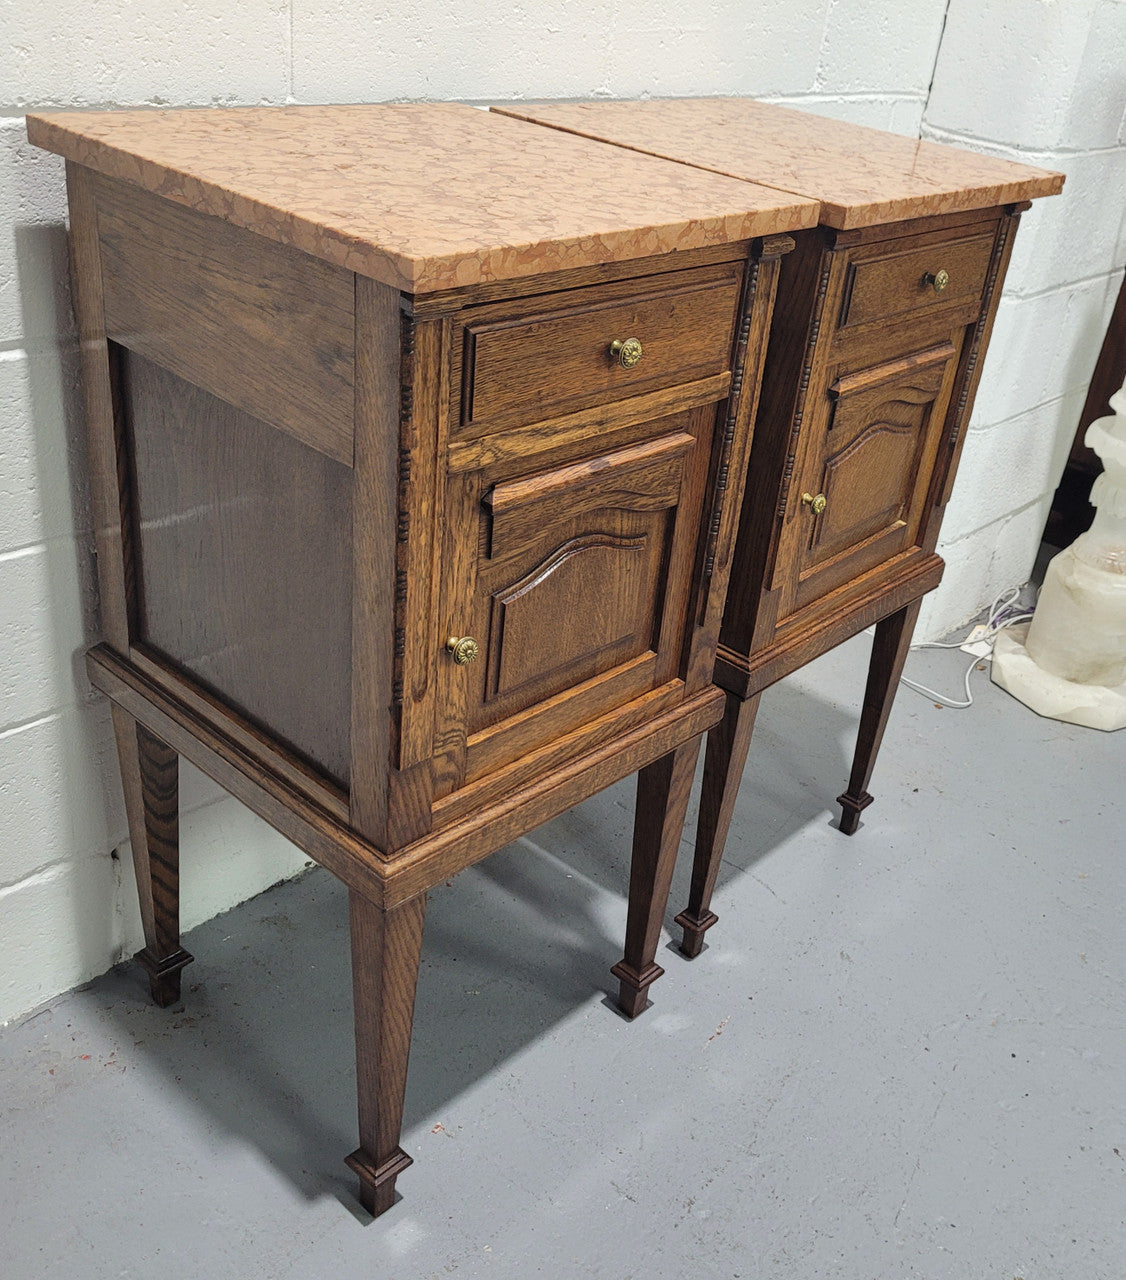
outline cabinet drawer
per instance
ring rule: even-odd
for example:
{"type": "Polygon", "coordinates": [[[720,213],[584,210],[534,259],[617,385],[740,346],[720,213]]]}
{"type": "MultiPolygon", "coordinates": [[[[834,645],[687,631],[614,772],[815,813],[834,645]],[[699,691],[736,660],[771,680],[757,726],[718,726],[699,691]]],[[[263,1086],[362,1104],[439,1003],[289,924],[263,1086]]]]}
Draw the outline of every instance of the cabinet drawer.
{"type": "Polygon", "coordinates": [[[687,279],[663,282],[640,293],[636,281],[627,295],[620,286],[598,286],[550,299],[554,305],[530,312],[527,299],[518,317],[489,308],[464,323],[461,360],[460,432],[471,435],[538,421],[638,394],[723,373],[728,369],[743,264],[733,263],[685,274],[687,279]],[[640,342],[640,359],[624,365],[612,350],[612,344],[630,339],[640,342]]]}
{"type": "Polygon", "coordinates": [[[850,255],[839,324],[842,329],[890,317],[945,308],[953,304],[976,306],[982,294],[994,242],[992,230],[988,233],[906,247],[902,243],[865,246],[850,255]]]}

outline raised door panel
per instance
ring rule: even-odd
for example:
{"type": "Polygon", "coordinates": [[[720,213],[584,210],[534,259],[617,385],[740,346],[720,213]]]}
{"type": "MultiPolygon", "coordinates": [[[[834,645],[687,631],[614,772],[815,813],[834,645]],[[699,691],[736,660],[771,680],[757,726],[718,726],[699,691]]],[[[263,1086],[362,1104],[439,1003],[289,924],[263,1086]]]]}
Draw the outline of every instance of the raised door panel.
{"type": "Polygon", "coordinates": [[[795,579],[791,584],[792,608],[799,608],[915,545],[957,365],[956,341],[946,341],[885,363],[840,374],[828,388],[822,414],[823,431],[811,441],[796,493],[795,579]]]}
{"type": "Polygon", "coordinates": [[[447,548],[445,616],[451,635],[472,635],[480,655],[470,666],[444,661],[443,683],[453,703],[460,703],[464,732],[463,761],[455,786],[510,762],[529,750],[675,678],[681,665],[689,583],[700,540],[701,512],[715,406],[709,406],[652,423],[651,437],[615,450],[494,482],[487,471],[456,476],[447,548]]]}
{"type": "Polygon", "coordinates": [[[618,666],[654,648],[654,619],[659,593],[659,572],[668,532],[667,518],[630,519],[605,513],[590,523],[598,530],[573,537],[551,548],[531,569],[512,582],[513,566],[497,576],[497,586],[492,589],[484,699],[471,727],[476,729],[579,681],[618,666]]]}

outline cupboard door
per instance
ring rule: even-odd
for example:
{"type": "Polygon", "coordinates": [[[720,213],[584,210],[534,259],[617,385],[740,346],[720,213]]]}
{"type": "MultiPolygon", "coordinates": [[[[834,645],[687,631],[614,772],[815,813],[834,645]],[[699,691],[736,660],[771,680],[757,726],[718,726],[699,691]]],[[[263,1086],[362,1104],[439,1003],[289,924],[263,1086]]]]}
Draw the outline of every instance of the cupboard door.
{"type": "Polygon", "coordinates": [[[791,584],[791,610],[803,607],[828,592],[915,545],[955,375],[960,334],[954,338],[881,364],[839,374],[826,390],[819,417],[822,427],[813,435],[791,498],[792,544],[796,578],[791,584]]]}
{"type": "Polygon", "coordinates": [[[516,476],[493,476],[488,469],[451,477],[443,617],[450,640],[471,636],[477,652],[473,662],[459,664],[453,649],[443,654],[442,683],[448,705],[458,705],[465,735],[462,766],[451,779],[454,786],[504,765],[553,738],[677,678],[681,664],[689,588],[700,536],[701,512],[715,405],[648,423],[644,440],[567,462],[535,466],[516,476]]]}

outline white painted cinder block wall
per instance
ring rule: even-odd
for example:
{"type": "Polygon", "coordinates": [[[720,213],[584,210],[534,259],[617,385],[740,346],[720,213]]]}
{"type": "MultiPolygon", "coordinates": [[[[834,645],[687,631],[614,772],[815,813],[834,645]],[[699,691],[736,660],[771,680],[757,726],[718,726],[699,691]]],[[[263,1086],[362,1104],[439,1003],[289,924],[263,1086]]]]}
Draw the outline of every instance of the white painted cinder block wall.
{"type": "MultiPolygon", "coordinates": [[[[1035,207],[1020,236],[957,494],[945,527],[948,580],[927,611],[925,629],[934,634],[972,614],[999,589],[1026,578],[1124,262],[1126,2],[1105,0],[684,0],[675,5],[642,0],[620,9],[555,0],[513,6],[500,0],[419,0],[395,5],[364,0],[55,0],[7,0],[0,63],[0,1021],[13,1018],[108,967],[142,944],[107,709],[83,679],[81,653],[98,635],[82,429],[66,271],[62,162],[27,147],[22,117],[26,110],[139,105],[225,105],[293,102],[751,94],[915,136],[928,136],[1068,170],[1067,196],[1035,207]]],[[[187,766],[183,771],[183,915],[188,928],[304,866],[300,854],[187,766]]]]}
{"type": "Polygon", "coordinates": [[[1028,578],[1120,284],[1126,253],[1126,6],[1125,0],[950,0],[921,136],[1066,172],[1063,195],[1035,203],[1022,220],[952,500],[946,514],[939,551],[948,562],[943,584],[923,605],[918,635],[934,637],[969,618],[999,592],[1028,578]]]}

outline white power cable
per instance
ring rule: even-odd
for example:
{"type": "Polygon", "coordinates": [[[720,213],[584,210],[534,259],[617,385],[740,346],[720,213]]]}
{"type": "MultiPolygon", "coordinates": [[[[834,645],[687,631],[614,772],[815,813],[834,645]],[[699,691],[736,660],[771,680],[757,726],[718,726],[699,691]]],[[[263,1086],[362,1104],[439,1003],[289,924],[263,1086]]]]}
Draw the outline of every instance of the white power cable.
{"type": "MultiPolygon", "coordinates": [[[[1030,610],[1005,617],[1006,612],[1019,597],[1020,587],[1014,587],[995,598],[988,612],[985,631],[976,636],[978,642],[993,640],[1000,632],[1008,627],[1031,618],[1033,614],[1030,610]]],[[[965,672],[963,680],[965,701],[958,701],[903,676],[900,683],[950,709],[965,709],[972,705],[973,699],[970,683],[972,673],[983,661],[981,657],[975,657],[965,672]]],[[[911,646],[912,649],[959,649],[965,641],[953,642],[923,642],[911,646]]]]}

